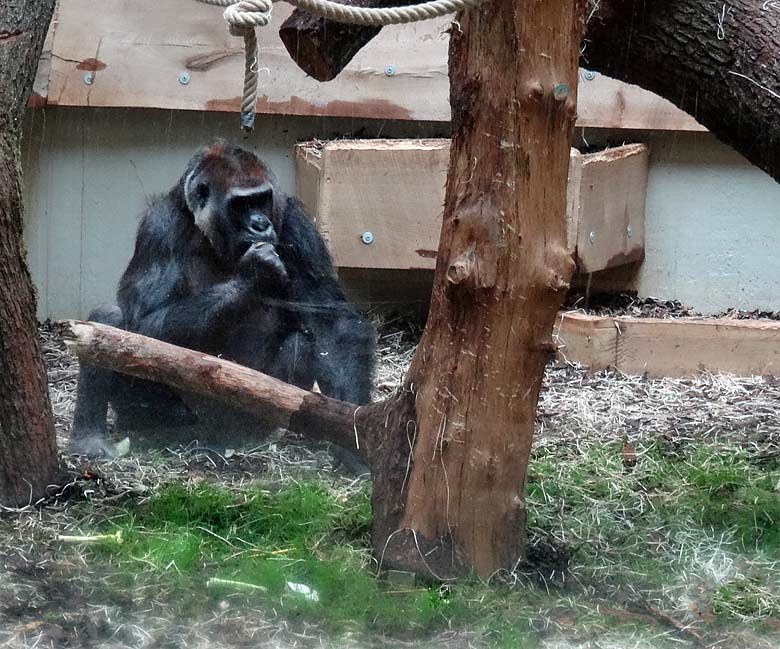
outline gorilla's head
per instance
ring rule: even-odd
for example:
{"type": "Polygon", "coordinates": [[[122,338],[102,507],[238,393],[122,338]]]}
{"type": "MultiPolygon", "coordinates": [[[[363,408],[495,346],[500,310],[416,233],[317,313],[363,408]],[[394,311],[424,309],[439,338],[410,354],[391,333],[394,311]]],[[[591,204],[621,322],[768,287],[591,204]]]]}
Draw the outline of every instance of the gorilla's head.
{"type": "Polygon", "coordinates": [[[219,141],[196,154],[190,161],[181,180],[181,187],[187,207],[193,216],[195,224],[206,237],[218,255],[225,261],[236,262],[252,244],[260,242],[277,243],[283,210],[279,204],[280,197],[275,192],[276,179],[268,167],[251,152],[219,141]]]}

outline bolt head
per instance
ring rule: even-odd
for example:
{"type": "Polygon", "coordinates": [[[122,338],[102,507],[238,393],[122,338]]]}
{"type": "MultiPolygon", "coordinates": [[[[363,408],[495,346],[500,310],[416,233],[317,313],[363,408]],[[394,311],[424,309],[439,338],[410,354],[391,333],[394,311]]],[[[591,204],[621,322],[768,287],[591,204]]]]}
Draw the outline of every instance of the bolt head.
{"type": "Polygon", "coordinates": [[[87,85],[92,85],[94,81],[94,74],[91,72],[87,72],[89,73],[84,74],[83,79],[84,83],[87,85]]]}
{"type": "Polygon", "coordinates": [[[586,70],[584,74],[584,78],[588,81],[592,81],[596,78],[596,74],[594,71],[586,70]]]}
{"type": "Polygon", "coordinates": [[[568,97],[569,93],[569,88],[567,84],[563,83],[557,83],[553,88],[553,97],[558,101],[563,101],[568,97]]]}
{"type": "Polygon", "coordinates": [[[589,240],[591,244],[595,243],[597,236],[594,230],[589,233],[589,240]]]}
{"type": "Polygon", "coordinates": [[[189,73],[185,72],[181,72],[178,78],[180,84],[183,85],[187,85],[190,81],[190,77],[189,73]]]}
{"type": "Polygon", "coordinates": [[[395,65],[391,64],[385,67],[384,71],[385,75],[390,77],[395,75],[396,71],[396,69],[395,65]]]}
{"type": "Polygon", "coordinates": [[[372,244],[374,240],[374,236],[372,232],[368,231],[365,232],[361,234],[361,240],[364,244],[368,245],[372,244]]]}

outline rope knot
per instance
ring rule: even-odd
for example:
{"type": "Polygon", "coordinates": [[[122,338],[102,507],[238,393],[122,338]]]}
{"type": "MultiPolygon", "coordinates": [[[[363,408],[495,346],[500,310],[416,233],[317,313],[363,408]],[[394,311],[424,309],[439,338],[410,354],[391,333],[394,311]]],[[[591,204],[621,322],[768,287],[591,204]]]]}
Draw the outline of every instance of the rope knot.
{"type": "Polygon", "coordinates": [[[230,33],[235,36],[245,36],[249,31],[253,31],[255,27],[268,25],[270,23],[273,5],[272,0],[240,0],[239,2],[229,5],[224,11],[223,16],[230,27],[230,33]]]}

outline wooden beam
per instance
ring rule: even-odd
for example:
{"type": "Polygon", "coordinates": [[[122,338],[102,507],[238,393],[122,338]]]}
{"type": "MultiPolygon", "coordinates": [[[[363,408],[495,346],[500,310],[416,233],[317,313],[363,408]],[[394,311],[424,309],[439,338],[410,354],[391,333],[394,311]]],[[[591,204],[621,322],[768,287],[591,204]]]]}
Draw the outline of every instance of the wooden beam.
{"type": "Polygon", "coordinates": [[[727,373],[743,376],[760,375],[780,376],[780,322],[764,320],[737,320],[728,318],[708,319],[667,319],[593,316],[574,312],[560,313],[556,329],[559,358],[566,361],[586,365],[592,372],[612,368],[628,374],[639,374],[654,378],[694,376],[702,372],[727,373]]]}
{"type": "MultiPolygon", "coordinates": [[[[70,0],[61,3],[57,27],[53,34],[51,68],[47,74],[43,65],[37,88],[37,105],[152,108],[237,112],[243,80],[242,41],[229,36],[219,9],[187,0],[133,0],[70,0]],[[179,82],[182,74],[188,75],[186,84],[179,82]]],[[[259,113],[448,122],[450,118],[447,54],[451,17],[383,29],[366,48],[358,52],[335,80],[323,84],[308,76],[292,60],[278,32],[293,10],[280,2],[275,8],[271,25],[260,30],[260,85],[258,105],[259,113]]],[[[581,72],[577,125],[587,127],[703,131],[693,119],[663,99],[632,86],[581,72]]]]}

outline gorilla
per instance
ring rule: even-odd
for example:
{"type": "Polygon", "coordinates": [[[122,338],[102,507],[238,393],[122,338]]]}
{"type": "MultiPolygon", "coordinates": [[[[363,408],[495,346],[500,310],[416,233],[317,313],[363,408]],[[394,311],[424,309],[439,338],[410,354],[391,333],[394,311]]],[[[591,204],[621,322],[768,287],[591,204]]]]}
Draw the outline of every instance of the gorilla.
{"type": "MultiPolygon", "coordinates": [[[[323,394],[359,405],[369,402],[374,363],[376,331],[346,300],[326,246],[299,201],[278,190],[276,180],[269,168],[250,151],[219,141],[195,154],[172,190],[151,200],[139,225],[133,255],[118,285],[117,306],[93,310],[89,319],[237,362],[310,391],[316,381],[323,394]]],[[[184,397],[172,388],[86,365],[81,368],[70,445],[71,454],[110,458],[114,448],[107,440],[107,407],[112,405],[120,429],[156,428],[195,424],[197,416],[184,397]]]]}

